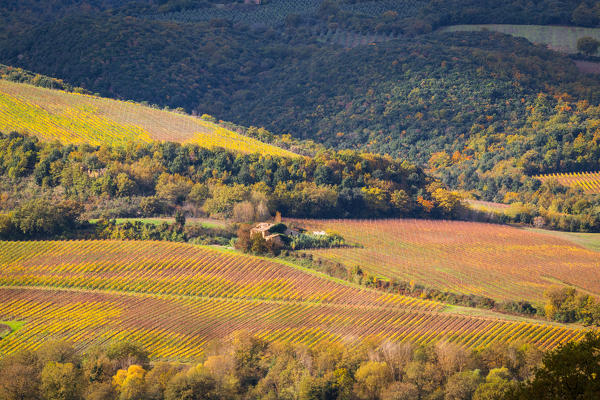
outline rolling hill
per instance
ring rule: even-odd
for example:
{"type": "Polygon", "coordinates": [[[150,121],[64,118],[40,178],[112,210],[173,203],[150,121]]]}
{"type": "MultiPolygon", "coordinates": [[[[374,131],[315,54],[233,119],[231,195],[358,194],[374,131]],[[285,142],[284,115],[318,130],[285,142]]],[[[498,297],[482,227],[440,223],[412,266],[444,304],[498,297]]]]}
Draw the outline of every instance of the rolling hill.
{"type": "Polygon", "coordinates": [[[88,95],[38,87],[26,84],[0,80],[0,131],[7,132],[15,131],[32,134],[46,141],[58,140],[66,144],[80,144],[85,143],[94,145],[105,144],[118,145],[133,142],[170,141],[184,143],[193,143],[208,148],[220,147],[237,152],[250,153],[260,153],[291,157],[298,156],[293,153],[239,134],[200,118],[171,111],[161,110],[135,103],[115,100],[88,95]]]}
{"type": "Polygon", "coordinates": [[[508,226],[470,222],[418,220],[340,220],[332,221],[312,220],[300,222],[317,230],[331,229],[343,235],[348,241],[360,245],[354,248],[322,249],[307,251],[315,257],[340,262],[349,268],[359,266],[366,271],[381,277],[420,284],[441,290],[464,294],[474,294],[490,297],[496,300],[513,300],[542,301],[544,290],[554,285],[566,285],[600,297],[600,282],[596,278],[600,264],[600,254],[573,241],[545,233],[530,231],[508,226]]]}
{"type": "Polygon", "coordinates": [[[242,329],[269,340],[314,345],[331,342],[356,343],[358,339],[370,337],[395,341],[408,341],[423,344],[446,340],[471,348],[482,348],[494,342],[519,341],[533,343],[546,350],[568,340],[580,338],[585,331],[576,327],[568,327],[486,312],[462,315],[439,303],[386,293],[349,284],[297,266],[260,258],[183,244],[154,242],[81,241],[54,242],[0,242],[0,321],[24,321],[24,326],[0,342],[0,353],[10,353],[22,348],[35,349],[50,338],[64,339],[82,348],[116,339],[136,340],[147,348],[155,359],[187,360],[200,357],[208,341],[242,329]]]}

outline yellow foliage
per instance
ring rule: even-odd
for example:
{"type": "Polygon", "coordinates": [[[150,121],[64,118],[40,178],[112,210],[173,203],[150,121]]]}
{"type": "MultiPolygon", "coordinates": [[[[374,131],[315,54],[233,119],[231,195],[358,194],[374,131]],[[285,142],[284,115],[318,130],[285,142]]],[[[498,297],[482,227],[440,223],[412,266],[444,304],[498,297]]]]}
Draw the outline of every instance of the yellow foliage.
{"type": "Polygon", "coordinates": [[[130,143],[147,143],[155,140],[196,144],[208,148],[221,147],[236,152],[268,154],[286,157],[300,157],[295,154],[280,148],[237,133],[219,126],[209,118],[203,119],[175,112],[156,109],[131,102],[127,102],[49,89],[23,84],[0,80],[0,131],[8,132],[13,131],[33,134],[46,141],[58,140],[66,144],[74,144],[87,143],[93,145],[109,144],[114,145],[126,145],[130,143]]]}

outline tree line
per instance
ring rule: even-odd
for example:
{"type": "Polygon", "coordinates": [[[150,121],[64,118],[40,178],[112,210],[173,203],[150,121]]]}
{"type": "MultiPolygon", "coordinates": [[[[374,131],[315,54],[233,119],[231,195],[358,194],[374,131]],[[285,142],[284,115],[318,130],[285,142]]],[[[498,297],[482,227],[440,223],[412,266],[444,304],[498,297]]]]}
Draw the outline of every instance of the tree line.
{"type": "Polygon", "coordinates": [[[599,362],[600,337],[590,333],[579,343],[569,343],[545,354],[531,345],[512,344],[493,344],[476,352],[445,342],[425,346],[369,340],[355,343],[333,343],[312,348],[282,343],[269,343],[246,332],[236,332],[221,340],[208,344],[203,358],[189,363],[151,362],[147,351],[136,343],[114,342],[104,347],[93,347],[81,353],[67,342],[50,341],[34,351],[24,350],[0,357],[0,397],[4,400],[165,400],[270,399],[309,400],[333,399],[346,400],[437,399],[456,400],[531,399],[592,399],[600,395],[599,362]]]}
{"type": "Polygon", "coordinates": [[[452,217],[461,206],[459,196],[426,175],[423,170],[408,162],[390,157],[352,151],[324,151],[313,157],[285,158],[259,154],[248,155],[232,153],[221,149],[209,150],[198,146],[171,143],[135,144],[126,147],[110,146],[67,145],[40,142],[34,137],[13,133],[8,135],[0,134],[0,164],[2,211],[9,214],[15,226],[25,234],[49,232],[45,227],[30,228],[26,217],[67,218],[56,225],[73,223],[71,216],[77,212],[85,218],[106,218],[172,215],[179,209],[189,215],[229,218],[242,222],[266,220],[277,211],[287,217],[339,218],[348,217],[452,217]],[[59,205],[65,205],[65,212],[51,212],[59,205]]]}

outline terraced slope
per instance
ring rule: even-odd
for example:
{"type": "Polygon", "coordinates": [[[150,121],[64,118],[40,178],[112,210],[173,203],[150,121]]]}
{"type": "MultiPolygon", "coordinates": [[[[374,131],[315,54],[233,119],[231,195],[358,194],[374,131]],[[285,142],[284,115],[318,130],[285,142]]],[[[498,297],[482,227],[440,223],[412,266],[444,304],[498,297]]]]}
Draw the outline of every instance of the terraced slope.
{"type": "Polygon", "coordinates": [[[535,177],[543,181],[554,180],[565,186],[576,187],[583,189],[586,193],[595,194],[600,193],[600,172],[579,172],[577,173],[549,174],[537,176],[535,177]]]}
{"type": "Polygon", "coordinates": [[[6,132],[15,131],[34,134],[44,140],[58,140],[64,143],[113,144],[124,144],[130,142],[149,142],[154,140],[193,143],[209,148],[221,147],[234,151],[249,153],[257,152],[290,157],[297,155],[280,148],[260,142],[196,117],[147,107],[139,104],[43,88],[4,80],[0,80],[0,131],[6,132]]]}
{"type": "Polygon", "coordinates": [[[499,300],[517,300],[542,301],[544,289],[552,285],[565,284],[574,286],[580,290],[600,296],[600,253],[559,237],[502,225],[453,221],[411,220],[382,220],[378,221],[350,220],[322,221],[301,221],[301,223],[317,230],[332,229],[340,233],[349,241],[362,245],[357,248],[325,249],[308,251],[316,257],[340,262],[351,268],[357,265],[367,271],[382,277],[393,278],[457,293],[482,295],[499,300]]]}
{"type": "Polygon", "coordinates": [[[155,359],[192,359],[201,355],[206,342],[242,328],[267,339],[314,345],[325,342],[345,341],[351,343],[365,337],[422,343],[448,340],[474,348],[498,341],[522,340],[550,349],[563,341],[580,338],[584,330],[522,320],[508,320],[498,315],[468,316],[449,312],[442,304],[379,292],[336,281],[319,274],[268,260],[182,244],[159,242],[73,241],[69,242],[0,242],[0,321],[25,321],[23,328],[0,341],[0,353],[9,353],[22,348],[35,348],[50,337],[66,339],[81,347],[102,343],[118,338],[138,341],[148,348],[155,359]]]}

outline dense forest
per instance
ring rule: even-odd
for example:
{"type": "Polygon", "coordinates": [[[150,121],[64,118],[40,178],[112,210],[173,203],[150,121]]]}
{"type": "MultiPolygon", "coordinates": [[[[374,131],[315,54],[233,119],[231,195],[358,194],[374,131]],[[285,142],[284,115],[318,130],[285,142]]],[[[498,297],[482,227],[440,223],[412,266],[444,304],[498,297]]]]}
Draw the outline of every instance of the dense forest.
{"type": "Polygon", "coordinates": [[[208,215],[245,221],[265,220],[277,211],[289,217],[379,217],[404,215],[438,217],[451,217],[460,207],[459,197],[426,175],[423,170],[408,162],[389,157],[350,151],[324,151],[312,158],[304,157],[291,159],[262,155],[243,155],[220,150],[208,150],[195,145],[183,145],[172,143],[132,144],[127,147],[101,147],[65,145],[39,142],[36,138],[16,134],[0,135],[0,164],[2,208],[5,212],[27,206],[28,201],[41,198],[76,201],[84,205],[87,218],[171,215],[180,208],[190,215],[208,215]]]}
{"type": "Polygon", "coordinates": [[[49,341],[36,351],[23,350],[0,359],[0,397],[5,400],[131,400],[154,399],[159,400],[282,399],[299,400],[336,399],[340,400],[459,399],[489,400],[494,399],[594,399],[600,394],[598,380],[600,339],[591,333],[580,343],[570,343],[545,354],[532,346],[515,344],[497,344],[478,351],[468,351],[449,342],[420,347],[407,343],[367,341],[351,346],[342,342],[312,349],[299,345],[269,343],[245,332],[236,332],[229,337],[211,344],[202,360],[187,364],[149,361],[149,354],[137,343],[115,342],[80,353],[66,342],[49,341]]]}

